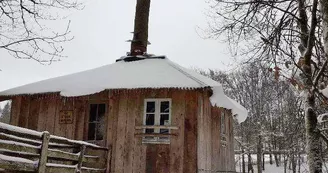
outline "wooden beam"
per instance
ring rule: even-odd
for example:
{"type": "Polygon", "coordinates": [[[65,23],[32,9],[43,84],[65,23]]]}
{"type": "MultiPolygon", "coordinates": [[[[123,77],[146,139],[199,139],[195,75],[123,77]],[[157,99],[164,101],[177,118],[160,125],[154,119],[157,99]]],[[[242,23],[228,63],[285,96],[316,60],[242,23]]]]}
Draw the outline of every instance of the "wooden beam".
{"type": "Polygon", "coordinates": [[[161,134],[153,133],[149,134],[143,133],[135,133],[135,136],[148,137],[164,137],[177,136],[177,134],[161,134]]]}
{"type": "Polygon", "coordinates": [[[46,166],[48,154],[48,148],[50,137],[50,136],[49,132],[44,132],[42,136],[42,144],[41,149],[39,162],[38,167],[38,172],[36,173],[46,173],[46,166]]]}
{"type": "MultiPolygon", "coordinates": [[[[5,170],[12,171],[21,171],[32,172],[36,171],[36,167],[35,167],[34,163],[17,162],[18,161],[8,160],[0,159],[0,168],[5,170]]],[[[18,159],[20,159],[19,157],[18,159]]]]}
{"type": "Polygon", "coordinates": [[[178,130],[179,128],[180,127],[172,126],[161,126],[151,125],[153,126],[147,125],[143,125],[145,126],[137,126],[134,128],[138,130],[145,129],[165,129],[174,130],[178,130]]]}
{"type": "Polygon", "coordinates": [[[86,147],[87,146],[83,145],[82,144],[81,149],[78,159],[77,169],[77,173],[81,173],[82,172],[81,167],[82,169],[83,160],[86,149],[86,147]]]}
{"type": "Polygon", "coordinates": [[[40,149],[36,147],[28,145],[24,145],[23,143],[13,142],[15,141],[6,141],[0,140],[0,148],[3,149],[19,152],[25,152],[35,154],[39,154],[40,149]]]}

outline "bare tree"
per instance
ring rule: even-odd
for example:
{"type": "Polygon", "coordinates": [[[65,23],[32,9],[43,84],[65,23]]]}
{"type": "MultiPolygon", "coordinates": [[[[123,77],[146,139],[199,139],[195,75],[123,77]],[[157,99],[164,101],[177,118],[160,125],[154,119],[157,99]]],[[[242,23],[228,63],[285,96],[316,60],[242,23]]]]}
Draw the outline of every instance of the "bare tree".
{"type": "Polygon", "coordinates": [[[326,38],[323,39],[325,24],[322,20],[327,14],[326,1],[321,0],[323,9],[319,11],[319,0],[226,0],[213,0],[216,20],[224,21],[211,26],[212,32],[215,36],[225,33],[232,46],[241,50],[242,55],[250,56],[246,62],[253,61],[259,61],[266,62],[268,67],[275,67],[271,70],[275,73],[276,79],[282,76],[303,91],[304,98],[303,107],[305,111],[305,124],[309,169],[311,173],[322,173],[322,161],[320,157],[321,148],[320,145],[320,133],[317,127],[316,109],[316,102],[321,101],[325,102],[326,98],[321,93],[320,89],[321,84],[327,82],[328,70],[327,71],[328,58],[325,49],[327,42],[326,38]],[[296,77],[299,76],[301,80],[296,77]]]}
{"type": "MultiPolygon", "coordinates": [[[[245,158],[242,157],[242,170],[246,173],[246,165],[248,168],[248,172],[254,172],[251,160],[251,154],[257,154],[257,171],[260,172],[264,168],[263,153],[274,155],[277,167],[281,165],[286,166],[288,164],[280,164],[280,155],[287,156],[284,163],[289,161],[294,169],[296,165],[296,155],[304,151],[305,142],[303,142],[305,138],[304,123],[303,109],[300,108],[302,98],[299,97],[299,93],[294,87],[290,85],[288,80],[276,80],[273,74],[267,70],[265,63],[260,62],[256,63],[252,62],[230,72],[226,72],[210,70],[209,72],[200,72],[208,76],[222,84],[226,94],[238,101],[244,106],[248,108],[249,115],[245,122],[234,126],[235,139],[240,147],[235,149],[242,151],[242,155],[247,154],[249,157],[247,166],[245,163],[245,158]]],[[[272,159],[271,164],[274,164],[272,159]]]]}
{"type": "Polygon", "coordinates": [[[71,40],[73,37],[68,34],[70,33],[69,26],[69,21],[62,31],[56,31],[50,28],[51,22],[58,19],[64,19],[65,15],[69,10],[81,8],[81,4],[74,0],[73,1],[69,0],[0,0],[0,49],[6,49],[13,57],[21,59],[31,59],[43,63],[50,63],[61,59],[63,50],[62,43],[71,40]]]}

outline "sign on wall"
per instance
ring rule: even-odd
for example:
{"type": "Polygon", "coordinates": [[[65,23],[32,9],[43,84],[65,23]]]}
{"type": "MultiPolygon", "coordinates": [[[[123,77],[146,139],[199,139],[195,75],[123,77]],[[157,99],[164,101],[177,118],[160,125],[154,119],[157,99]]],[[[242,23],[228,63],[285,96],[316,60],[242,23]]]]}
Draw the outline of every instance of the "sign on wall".
{"type": "Polygon", "coordinates": [[[73,115],[73,111],[71,110],[62,110],[61,112],[60,110],[59,124],[72,124],[73,122],[73,118],[74,120],[73,115]]]}

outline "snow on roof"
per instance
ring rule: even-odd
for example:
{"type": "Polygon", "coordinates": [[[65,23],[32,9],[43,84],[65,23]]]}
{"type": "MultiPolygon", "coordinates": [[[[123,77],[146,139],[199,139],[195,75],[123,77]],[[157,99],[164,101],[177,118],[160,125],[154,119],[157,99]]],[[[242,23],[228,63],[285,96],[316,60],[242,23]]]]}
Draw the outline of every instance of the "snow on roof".
{"type": "Polygon", "coordinates": [[[225,95],[223,91],[223,88],[219,86],[214,86],[213,88],[212,86],[213,94],[210,98],[210,99],[212,106],[218,106],[223,107],[227,109],[231,109],[233,115],[236,115],[237,121],[240,123],[245,121],[248,115],[248,113],[247,109],[234,100],[225,95]]]}
{"type": "Polygon", "coordinates": [[[192,89],[210,87],[215,89],[213,96],[217,95],[215,98],[210,100],[218,100],[214,102],[216,105],[228,108],[236,108],[236,113],[240,113],[242,109],[236,107],[243,107],[237,103],[232,103],[227,96],[224,95],[221,84],[190,69],[185,68],[173,62],[166,58],[162,59],[149,58],[147,59],[127,62],[123,60],[118,62],[93,69],[72,74],[41,81],[0,92],[0,96],[8,96],[28,94],[51,93],[56,92],[60,92],[60,95],[70,97],[88,95],[100,92],[107,89],[127,89],[150,88],[187,88],[192,89]],[[239,106],[233,105],[238,104],[239,106]]]}

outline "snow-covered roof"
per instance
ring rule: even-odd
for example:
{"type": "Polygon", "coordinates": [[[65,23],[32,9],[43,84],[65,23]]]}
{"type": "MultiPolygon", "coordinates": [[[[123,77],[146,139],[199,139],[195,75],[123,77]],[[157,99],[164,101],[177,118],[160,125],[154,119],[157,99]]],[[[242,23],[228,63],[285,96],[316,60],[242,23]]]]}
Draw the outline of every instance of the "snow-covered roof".
{"type": "Polygon", "coordinates": [[[185,68],[173,62],[166,58],[150,58],[142,60],[128,62],[123,60],[118,62],[93,69],[55,78],[45,80],[29,84],[0,92],[0,96],[8,96],[28,94],[33,94],[59,92],[63,96],[71,97],[87,95],[97,93],[107,89],[120,89],[157,88],[171,88],[192,89],[210,87],[212,88],[214,92],[211,100],[213,105],[215,105],[231,109],[240,116],[245,117],[240,119],[243,120],[247,118],[247,110],[237,103],[229,98],[223,93],[223,89],[221,84],[190,69],[185,68]]]}

